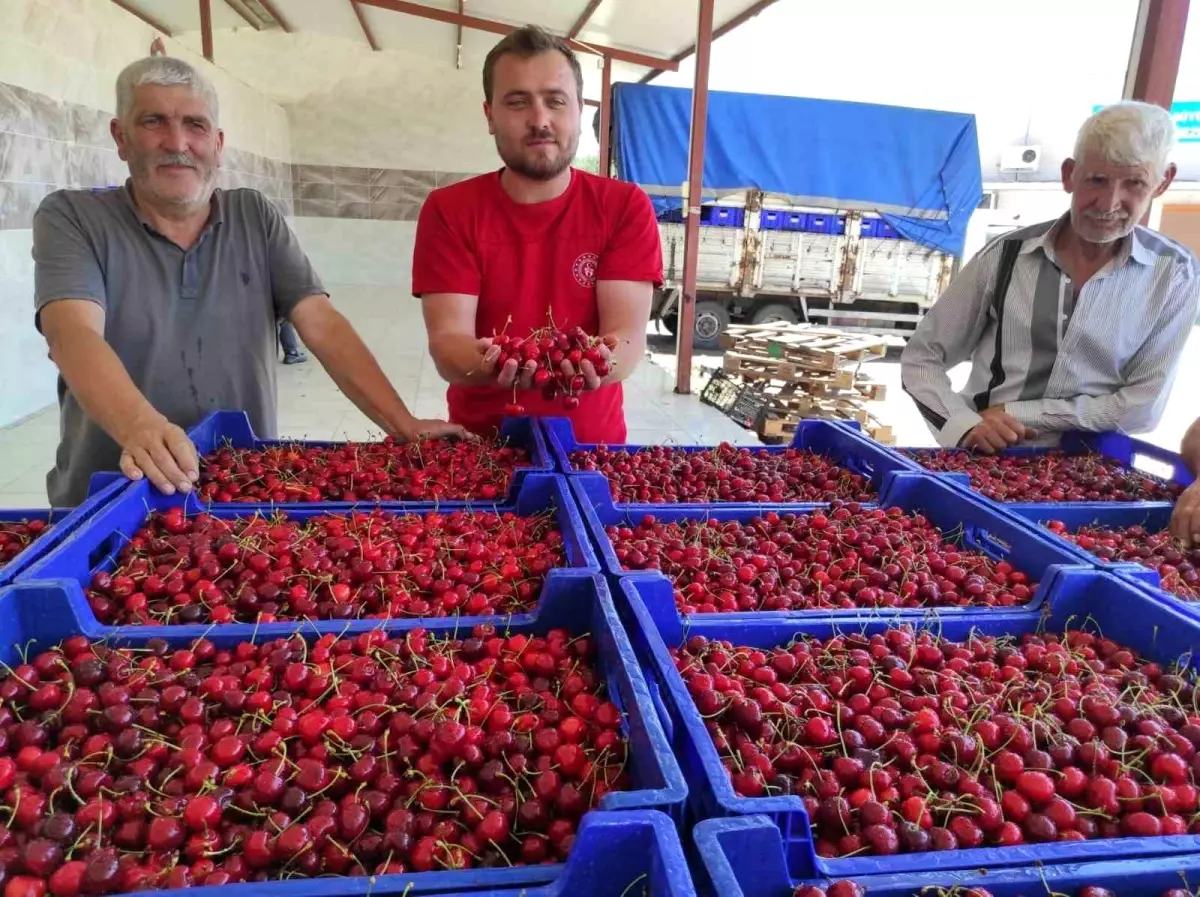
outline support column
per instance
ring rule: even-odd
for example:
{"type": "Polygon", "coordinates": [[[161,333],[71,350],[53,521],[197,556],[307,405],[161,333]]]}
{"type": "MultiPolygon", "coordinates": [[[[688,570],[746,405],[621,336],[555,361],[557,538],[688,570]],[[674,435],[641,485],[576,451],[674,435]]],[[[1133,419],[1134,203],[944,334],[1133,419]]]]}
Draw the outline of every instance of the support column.
{"type": "Polygon", "coordinates": [[[605,54],[603,58],[600,110],[599,159],[599,174],[603,177],[612,177],[611,166],[612,150],[610,133],[611,125],[611,58],[605,54]]]}
{"type": "Polygon", "coordinates": [[[676,393],[690,395],[697,279],[701,202],[702,204],[709,73],[712,40],[714,0],[699,0],[699,11],[689,157],[689,169],[685,210],[685,244],[682,294],[678,313],[676,393]]]}

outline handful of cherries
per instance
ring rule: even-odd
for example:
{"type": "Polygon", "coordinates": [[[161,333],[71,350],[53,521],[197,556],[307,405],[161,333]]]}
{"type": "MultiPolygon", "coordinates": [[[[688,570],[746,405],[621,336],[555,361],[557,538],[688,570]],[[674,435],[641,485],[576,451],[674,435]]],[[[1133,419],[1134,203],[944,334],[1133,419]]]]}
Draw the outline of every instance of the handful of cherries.
{"type": "MultiPolygon", "coordinates": [[[[493,345],[500,349],[495,364],[496,370],[502,369],[509,361],[516,361],[522,371],[531,363],[535,366],[530,380],[533,387],[540,389],[544,400],[551,401],[560,398],[563,409],[570,411],[579,406],[578,394],[586,388],[586,381],[580,366],[585,362],[590,364],[598,378],[605,378],[613,370],[611,351],[617,347],[617,338],[591,336],[578,326],[564,332],[552,326],[533,331],[526,337],[515,337],[502,332],[493,338],[493,345]]],[[[507,416],[520,416],[526,413],[525,407],[517,401],[514,385],[514,399],[504,408],[507,416]]]]}

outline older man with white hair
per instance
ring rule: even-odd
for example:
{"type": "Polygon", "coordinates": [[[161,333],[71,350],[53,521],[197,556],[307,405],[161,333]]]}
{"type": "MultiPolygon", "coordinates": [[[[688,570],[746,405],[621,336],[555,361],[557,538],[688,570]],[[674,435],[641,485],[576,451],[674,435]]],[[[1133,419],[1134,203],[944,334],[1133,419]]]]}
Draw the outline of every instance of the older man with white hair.
{"type": "Polygon", "coordinates": [[[128,163],[131,176],[123,187],[110,191],[60,190],[46,197],[34,218],[35,320],[59,369],[60,441],[56,465],[46,479],[54,506],[73,506],[86,496],[91,473],[119,466],[131,478],[147,477],[163,492],[189,491],[198,477],[199,459],[184,430],[216,408],[245,409],[259,435],[276,436],[276,320],[288,320],[349,399],[386,433],[404,440],[432,434],[463,434],[458,426],[414,419],[352,326],[336,309],[280,212],[257,191],[214,189],[225,137],[218,124],[218,99],[210,82],[188,63],[168,57],[149,57],[129,65],[116,83],[117,114],[110,125],[120,158],[128,163]]]}
{"type": "Polygon", "coordinates": [[[1080,128],[1073,156],[1062,164],[1062,183],[1071,198],[1070,211],[1059,219],[1031,226],[996,240],[970,261],[922,320],[902,355],[902,382],[942,447],[964,446],[988,453],[1023,442],[1053,443],[1067,430],[1143,432],[1153,428],[1161,417],[1178,362],[1196,316],[1200,294],[1197,259],[1188,249],[1138,224],[1152,202],[1170,186],[1177,169],[1167,160],[1174,141],[1174,125],[1167,111],[1145,103],[1123,102],[1097,112],[1080,128]],[[973,363],[965,391],[954,393],[947,371],[967,358],[973,363]]]}

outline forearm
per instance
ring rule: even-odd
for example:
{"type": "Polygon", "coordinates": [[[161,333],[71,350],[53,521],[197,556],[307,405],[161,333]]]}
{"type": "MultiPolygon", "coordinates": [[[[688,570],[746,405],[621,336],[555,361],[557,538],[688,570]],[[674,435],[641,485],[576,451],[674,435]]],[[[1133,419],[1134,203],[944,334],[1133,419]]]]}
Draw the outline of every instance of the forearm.
{"type": "Polygon", "coordinates": [[[1181,455],[1185,463],[1194,475],[1200,476],[1200,417],[1191,426],[1185,435],[1181,448],[1181,455]]]}
{"type": "Polygon", "coordinates": [[[340,389],[362,413],[390,435],[397,436],[413,422],[414,418],[382,370],[371,352],[346,319],[337,310],[332,310],[316,332],[299,328],[301,337],[340,389]]]}
{"type": "Polygon", "coordinates": [[[469,334],[449,333],[439,333],[430,337],[430,353],[440,376],[450,384],[463,385],[487,385],[494,382],[495,375],[487,376],[482,369],[483,356],[479,347],[479,340],[469,334]]]}
{"type": "Polygon", "coordinates": [[[1078,396],[1068,399],[1045,399],[1018,401],[1005,403],[1005,410],[1022,423],[1042,432],[1063,432],[1070,431],[1139,433],[1153,429],[1161,418],[1167,391],[1161,383],[1125,387],[1109,395],[1097,396],[1078,396]]]}
{"type": "Polygon", "coordinates": [[[953,390],[946,365],[928,344],[913,337],[902,354],[902,387],[915,403],[940,445],[944,447],[955,447],[982,419],[975,409],[953,390]]]}
{"type": "Polygon", "coordinates": [[[645,327],[639,332],[621,332],[603,335],[616,337],[617,345],[612,351],[609,375],[602,380],[606,384],[619,383],[630,377],[644,359],[646,351],[645,327]]]}
{"type": "Polygon", "coordinates": [[[55,363],[72,393],[86,414],[119,445],[125,446],[138,426],[161,416],[134,383],[120,359],[102,335],[86,327],[69,327],[48,337],[51,358],[55,363]]]}

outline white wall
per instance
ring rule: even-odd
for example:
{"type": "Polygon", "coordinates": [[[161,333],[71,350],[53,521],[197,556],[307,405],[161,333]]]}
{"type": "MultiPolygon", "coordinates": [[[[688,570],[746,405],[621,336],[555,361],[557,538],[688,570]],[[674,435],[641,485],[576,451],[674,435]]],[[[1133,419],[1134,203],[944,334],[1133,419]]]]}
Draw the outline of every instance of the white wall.
{"type": "MultiPolygon", "coordinates": [[[[148,54],[155,31],[108,0],[0,0],[0,207],[8,201],[10,214],[18,191],[24,199],[70,184],[65,179],[71,155],[82,151],[94,155],[103,184],[122,176],[121,166],[103,133],[103,120],[115,107],[113,84],[118,73],[129,62],[148,54]],[[37,93],[37,104],[28,103],[5,85],[37,93]],[[86,135],[66,124],[84,117],[90,124],[86,135]]],[[[32,231],[26,226],[5,228],[0,223],[0,385],[0,427],[55,401],[56,368],[47,360],[45,343],[32,324],[32,231]]],[[[167,51],[204,67],[220,94],[222,122],[230,147],[288,163],[291,154],[287,118],[281,106],[204,61],[187,48],[167,40],[167,51]]]]}

